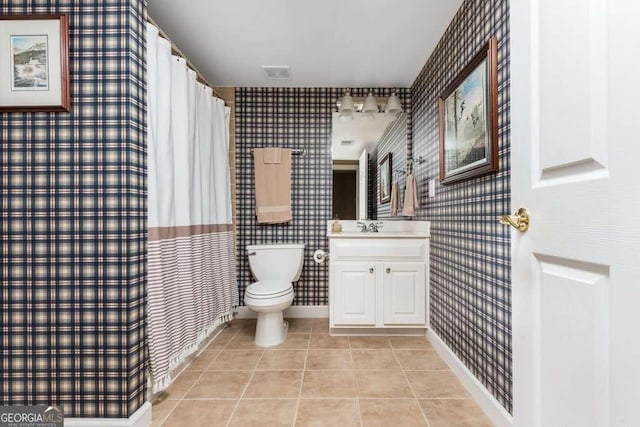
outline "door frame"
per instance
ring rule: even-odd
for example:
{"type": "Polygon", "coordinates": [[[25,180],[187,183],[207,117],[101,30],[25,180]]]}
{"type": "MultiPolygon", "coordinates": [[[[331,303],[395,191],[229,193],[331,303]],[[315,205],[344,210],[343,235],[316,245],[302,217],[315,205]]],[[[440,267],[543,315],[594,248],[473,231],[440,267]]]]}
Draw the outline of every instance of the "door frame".
{"type": "Polygon", "coordinates": [[[360,178],[359,173],[359,165],[358,160],[353,161],[349,160],[334,160],[332,163],[332,177],[335,170],[336,171],[355,171],[356,179],[356,208],[356,220],[358,216],[360,209],[359,203],[360,197],[360,187],[359,182],[360,178]]]}

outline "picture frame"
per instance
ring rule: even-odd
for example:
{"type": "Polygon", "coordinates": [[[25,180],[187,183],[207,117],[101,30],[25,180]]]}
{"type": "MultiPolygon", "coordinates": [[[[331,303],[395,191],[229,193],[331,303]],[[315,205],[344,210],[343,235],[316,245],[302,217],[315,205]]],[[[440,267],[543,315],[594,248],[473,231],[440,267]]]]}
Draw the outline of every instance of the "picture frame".
{"type": "Polygon", "coordinates": [[[442,184],[448,184],[496,172],[499,168],[498,147],[498,83],[497,66],[498,58],[496,37],[491,37],[488,41],[441,94],[438,100],[440,180],[442,184]]]}
{"type": "Polygon", "coordinates": [[[380,203],[386,203],[390,202],[391,198],[392,182],[392,152],[386,154],[383,158],[379,163],[379,191],[380,203]]]}
{"type": "Polygon", "coordinates": [[[71,107],[69,64],[69,19],[67,14],[45,14],[41,15],[0,15],[0,112],[69,112],[71,107]]]}

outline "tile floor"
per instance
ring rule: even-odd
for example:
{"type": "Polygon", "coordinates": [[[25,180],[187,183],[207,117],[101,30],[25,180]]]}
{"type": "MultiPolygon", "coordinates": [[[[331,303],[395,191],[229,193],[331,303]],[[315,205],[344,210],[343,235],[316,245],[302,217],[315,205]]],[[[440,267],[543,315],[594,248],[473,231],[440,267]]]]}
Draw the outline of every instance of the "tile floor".
{"type": "Polygon", "coordinates": [[[153,404],[153,426],[177,427],[220,426],[426,426],[491,426],[489,421],[424,337],[331,337],[328,333],[328,319],[291,319],[288,338],[281,346],[267,349],[256,347],[253,342],[255,320],[236,320],[223,330],[153,404]]]}

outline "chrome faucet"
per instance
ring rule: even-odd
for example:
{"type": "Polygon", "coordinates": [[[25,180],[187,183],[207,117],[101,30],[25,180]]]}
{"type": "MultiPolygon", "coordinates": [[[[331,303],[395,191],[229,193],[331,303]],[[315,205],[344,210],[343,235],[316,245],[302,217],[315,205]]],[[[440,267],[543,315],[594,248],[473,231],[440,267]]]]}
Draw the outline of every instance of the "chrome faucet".
{"type": "Polygon", "coordinates": [[[379,232],[379,228],[382,228],[383,226],[381,222],[371,222],[367,227],[369,232],[379,232]]]}
{"type": "Polygon", "coordinates": [[[376,222],[372,221],[367,223],[367,221],[358,221],[357,224],[361,229],[360,231],[364,233],[369,232],[379,232],[379,229],[383,226],[381,222],[376,222]]]}

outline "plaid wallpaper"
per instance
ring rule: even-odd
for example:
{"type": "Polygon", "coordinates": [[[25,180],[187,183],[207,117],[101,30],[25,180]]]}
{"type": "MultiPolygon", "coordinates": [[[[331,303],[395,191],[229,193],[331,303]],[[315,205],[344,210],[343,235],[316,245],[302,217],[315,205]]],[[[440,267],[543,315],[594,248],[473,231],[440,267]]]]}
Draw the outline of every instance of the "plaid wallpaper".
{"type": "Polygon", "coordinates": [[[145,401],[145,322],[146,188],[144,38],[145,6],[142,0],[85,1],[81,0],[1,0],[1,14],[69,13],[70,17],[70,55],[72,113],[0,113],[1,251],[1,326],[0,404],[59,405],[67,417],[128,417],[145,401]]]}
{"type": "MultiPolygon", "coordinates": [[[[306,242],[304,267],[299,281],[294,287],[296,294],[293,305],[326,305],[328,301],[328,265],[317,265],[311,257],[317,248],[327,248],[326,221],[331,218],[332,206],[331,122],[332,112],[336,111],[336,102],[344,93],[344,88],[237,88],[236,93],[236,134],[238,258],[238,276],[241,305],[243,304],[244,288],[256,280],[252,278],[245,249],[247,245],[271,242],[306,242]],[[293,219],[289,224],[257,225],[255,217],[254,180],[253,160],[249,149],[270,146],[307,149],[306,156],[292,156],[292,203],[293,219]]],[[[410,89],[401,89],[397,91],[405,110],[410,104],[410,89]]],[[[377,88],[372,90],[375,96],[390,96],[392,88],[377,88]]],[[[360,88],[351,90],[353,97],[365,97],[369,89],[360,88]]]]}
{"type": "Polygon", "coordinates": [[[507,410],[512,411],[511,295],[509,228],[498,224],[496,217],[511,211],[510,205],[509,12],[509,0],[465,0],[412,87],[413,111],[413,156],[425,156],[427,163],[416,168],[421,203],[418,218],[432,222],[430,295],[431,299],[431,325],[437,333],[507,410]],[[449,185],[440,185],[438,177],[438,121],[437,98],[491,35],[497,36],[499,44],[499,149],[500,171],[496,174],[449,185]],[[428,179],[436,179],[436,198],[427,198],[427,184],[428,179]]]}
{"type": "Polygon", "coordinates": [[[397,181],[399,185],[401,195],[400,199],[403,200],[406,178],[406,174],[399,173],[400,170],[407,170],[407,159],[411,152],[411,125],[410,108],[406,115],[401,115],[387,129],[381,138],[375,150],[371,156],[371,166],[372,176],[370,180],[372,197],[369,198],[375,202],[375,218],[380,219],[407,219],[404,217],[390,217],[391,202],[380,204],[380,192],[379,185],[380,177],[378,173],[379,163],[388,153],[392,153],[392,165],[393,181],[397,181]]]}

